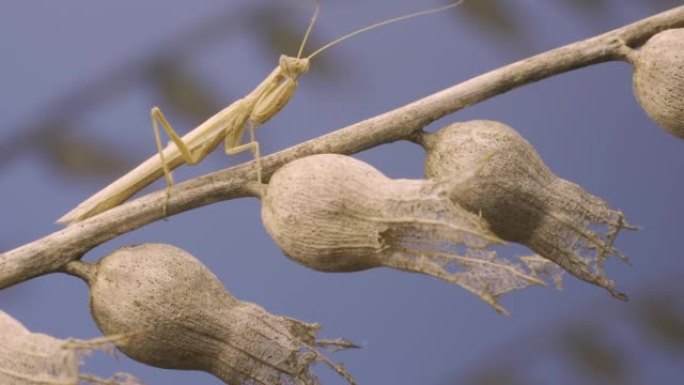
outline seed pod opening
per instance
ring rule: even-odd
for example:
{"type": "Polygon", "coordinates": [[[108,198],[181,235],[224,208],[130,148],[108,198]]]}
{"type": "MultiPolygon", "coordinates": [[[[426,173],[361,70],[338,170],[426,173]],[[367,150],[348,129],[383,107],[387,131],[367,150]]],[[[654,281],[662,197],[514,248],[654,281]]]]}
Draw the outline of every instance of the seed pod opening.
{"type": "Polygon", "coordinates": [[[633,79],[633,86],[634,92],[640,104],[646,113],[659,125],[675,136],[684,139],[684,28],[666,30],[659,33],[649,39],[634,56],[631,60],[634,66],[633,79]]]}
{"type": "Polygon", "coordinates": [[[502,241],[488,229],[488,224],[478,216],[467,211],[449,199],[450,184],[426,180],[390,179],[368,164],[347,156],[323,153],[291,162],[273,174],[262,198],[262,221],[269,234],[288,257],[312,269],[329,272],[350,272],[383,266],[431,275],[459,285],[474,293],[501,312],[506,312],[497,302],[499,295],[535,284],[543,284],[533,269],[527,270],[519,264],[501,258],[486,248],[502,241]]]}
{"type": "MultiPolygon", "coordinates": [[[[141,331],[128,345],[118,347],[128,356],[138,361],[160,368],[199,370],[212,373],[227,384],[319,384],[310,370],[310,366],[317,361],[326,363],[352,383],[354,382],[341,365],[334,365],[314,348],[318,342],[315,337],[320,325],[304,323],[291,318],[272,315],[258,305],[238,300],[227,291],[216,277],[198,260],[183,250],[166,244],[145,244],[118,249],[90,267],[93,273],[81,275],[89,282],[91,313],[101,331],[106,335],[134,331],[141,331]]],[[[84,263],[76,262],[82,266],[71,271],[85,271],[84,263]]]]}
{"type": "Polygon", "coordinates": [[[438,180],[450,180],[470,170],[472,176],[465,180],[454,184],[450,193],[451,199],[473,212],[478,212],[490,224],[492,232],[505,240],[523,244],[541,256],[554,262],[576,277],[605,288],[621,300],[627,297],[613,288],[613,282],[605,277],[604,262],[608,256],[613,255],[627,259],[613,247],[614,240],[620,230],[628,227],[621,212],[610,209],[602,199],[590,194],[577,185],[554,175],[542,161],[532,146],[514,130],[506,125],[495,121],[479,120],[453,124],[443,128],[436,133],[425,135],[423,143],[427,151],[425,172],[427,177],[438,180]]]}

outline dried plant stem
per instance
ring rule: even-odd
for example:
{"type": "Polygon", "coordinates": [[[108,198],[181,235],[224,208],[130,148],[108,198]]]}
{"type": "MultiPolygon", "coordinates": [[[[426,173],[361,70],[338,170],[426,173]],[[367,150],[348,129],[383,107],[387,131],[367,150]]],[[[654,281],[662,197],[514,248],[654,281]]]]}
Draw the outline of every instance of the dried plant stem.
{"type": "MultiPolygon", "coordinates": [[[[549,51],[489,72],[404,106],[263,158],[261,162],[263,179],[267,180],[274,171],[290,161],[309,155],[323,153],[352,154],[385,143],[413,138],[426,125],[453,112],[524,85],[558,74],[597,63],[615,60],[626,60],[630,47],[638,47],[654,34],[666,29],[684,27],[684,6],[680,6],[601,35],[549,51]]],[[[78,259],[90,249],[119,235],[138,228],[162,218],[165,193],[163,189],[107,211],[101,214],[0,255],[0,289],[16,284],[34,277],[61,270],[70,261],[78,259]]],[[[245,197],[256,197],[260,187],[252,182],[255,169],[255,161],[198,177],[175,186],[168,204],[168,216],[218,201],[245,197]]]]}

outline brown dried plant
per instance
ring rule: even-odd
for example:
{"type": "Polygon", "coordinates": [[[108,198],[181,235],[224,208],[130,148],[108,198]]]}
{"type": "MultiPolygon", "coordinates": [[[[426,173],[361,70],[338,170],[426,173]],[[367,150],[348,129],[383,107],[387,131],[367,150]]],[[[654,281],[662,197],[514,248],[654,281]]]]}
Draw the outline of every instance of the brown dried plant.
{"type": "MultiPolygon", "coordinates": [[[[33,333],[28,330],[17,320],[0,310],[0,384],[7,385],[76,385],[80,381],[98,382],[98,377],[88,374],[81,373],[79,369],[82,357],[91,353],[95,350],[111,351],[113,342],[125,347],[130,341],[134,334],[121,334],[88,340],[68,339],[60,339],[41,333],[33,333]]],[[[136,378],[128,374],[120,373],[108,381],[107,385],[137,385],[141,384],[136,378]]]]}
{"type": "MultiPolygon", "coordinates": [[[[212,273],[187,253],[166,245],[146,245],[118,250],[94,265],[78,261],[89,250],[124,233],[169,216],[218,201],[246,197],[264,197],[264,222],[287,255],[318,270],[350,271],[385,266],[428,274],[459,284],[502,311],[496,301],[500,294],[539,282],[539,273],[554,273],[556,263],[575,276],[605,288],[619,298],[626,298],[604,274],[604,260],[610,255],[622,256],[612,245],[617,233],[627,226],[622,214],[576,185],[553,175],[526,141],[509,128],[498,123],[477,123],[477,131],[451,127],[433,135],[422,135],[422,129],[435,120],[512,89],[578,68],[612,60],[630,61],[635,67],[635,91],[644,109],[676,136],[681,132],[677,100],[671,85],[681,84],[681,72],[673,74],[651,64],[667,60],[669,68],[681,68],[682,55],[672,54],[670,47],[681,51],[681,40],[669,38],[682,32],[661,32],[684,27],[684,5],[615,30],[507,65],[399,108],[261,159],[261,174],[268,187],[254,182],[256,163],[251,162],[175,185],[170,200],[164,190],[144,196],[0,255],[0,289],[46,274],[65,271],[82,277],[90,284],[93,315],[105,335],[135,334],[127,344],[117,344],[129,356],[155,366],[205,370],[232,384],[313,383],[317,381],[309,369],[314,362],[324,362],[352,383],[344,368],[329,361],[316,347],[354,347],[345,340],[316,340],[317,325],[269,314],[259,306],[238,300],[227,292],[212,273]],[[428,147],[427,181],[390,180],[371,167],[351,159],[332,155],[306,156],[329,153],[350,154],[397,140],[415,140],[428,147]],[[524,244],[540,255],[520,258],[521,264],[505,260],[487,248],[504,240],[524,244]],[[303,212],[287,212],[282,203],[298,204],[303,212]],[[667,107],[667,120],[658,116],[667,107]],[[307,182],[316,185],[307,191],[307,182]]],[[[63,341],[29,333],[10,321],[7,327],[26,345],[16,352],[12,344],[0,344],[0,377],[26,373],[16,384],[50,383],[53,379],[38,374],[57,356],[67,368],[58,375],[74,379],[73,355],[65,354],[63,341]],[[47,361],[16,361],[22,355],[47,361]]],[[[103,380],[82,374],[82,381],[129,381],[124,375],[103,380]]],[[[76,351],[72,341],[66,351],[76,351]]]]}
{"type": "Polygon", "coordinates": [[[663,31],[653,36],[637,51],[627,51],[627,58],[634,67],[633,78],[633,89],[638,101],[646,113],[658,124],[674,136],[684,139],[684,109],[681,104],[684,99],[684,28],[663,31]]]}
{"type": "Polygon", "coordinates": [[[196,258],[179,248],[165,244],[149,243],[115,250],[95,264],[74,261],[68,266],[69,272],[85,280],[90,287],[90,306],[92,315],[104,335],[112,335],[140,331],[128,344],[117,345],[126,355],[140,362],[162,368],[207,371],[230,385],[255,384],[267,385],[286,384],[314,385],[319,383],[309,367],[317,362],[325,363],[353,385],[353,379],[341,365],[334,364],[315,348],[319,345],[347,348],[356,346],[343,339],[328,341],[315,338],[320,326],[285,317],[272,315],[258,305],[238,300],[226,290],[216,276],[196,258]]]}
{"type": "Polygon", "coordinates": [[[625,300],[627,296],[614,289],[614,283],[605,276],[604,267],[606,258],[611,255],[627,260],[612,244],[621,229],[630,228],[621,212],[610,209],[602,199],[588,193],[578,185],[558,177],[549,170],[532,146],[511,127],[496,121],[477,120],[452,124],[433,134],[425,134],[420,141],[427,150],[425,172],[427,177],[439,180],[461,180],[453,185],[448,195],[453,201],[480,215],[490,226],[493,233],[505,240],[522,244],[581,279],[605,288],[617,298],[625,300]],[[471,172],[477,166],[477,172],[471,172]]]}
{"type": "MultiPolygon", "coordinates": [[[[459,180],[438,181],[426,180],[390,179],[368,164],[347,156],[322,153],[291,162],[276,172],[264,192],[262,200],[262,220],[266,229],[287,256],[306,266],[320,271],[337,272],[350,272],[383,266],[434,276],[456,284],[475,294],[502,314],[507,312],[496,301],[503,294],[535,284],[544,284],[536,272],[545,270],[543,265],[530,269],[503,258],[487,248],[503,241],[488,229],[488,224],[479,216],[467,210],[448,198],[451,186],[459,180]]],[[[457,177],[467,179],[468,173],[478,169],[474,167],[457,177]]]]}

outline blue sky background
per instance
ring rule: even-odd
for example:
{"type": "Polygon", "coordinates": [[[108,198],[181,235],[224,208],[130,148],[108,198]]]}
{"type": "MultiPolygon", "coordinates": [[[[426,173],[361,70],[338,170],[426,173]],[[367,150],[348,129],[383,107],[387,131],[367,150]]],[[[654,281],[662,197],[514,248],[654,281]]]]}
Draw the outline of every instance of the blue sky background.
{"type": "MultiPolygon", "coordinates": [[[[491,369],[509,361],[541,383],[561,379],[561,383],[601,383],[601,377],[583,378],[555,342],[569,329],[579,330],[571,342],[596,333],[596,341],[608,336],[608,350],[630,358],[629,370],[643,373],[623,383],[674,383],[684,375],[681,347],[673,353],[641,339],[636,315],[651,303],[676,298],[665,307],[682,310],[682,288],[681,215],[684,211],[684,143],[650,122],[631,92],[631,68],[625,63],[605,63],[555,77],[502,95],[432,124],[431,131],[454,121],[494,118],[512,126],[532,143],[552,170],[608,201],[643,229],[620,235],[617,246],[632,258],[633,266],[610,262],[607,272],[633,300],[622,304],[602,290],[566,276],[564,291],[538,287],[509,295],[501,302],[513,315],[504,317],[464,290],[430,277],[383,269],[351,274],[329,274],[311,271],[285,258],[260,224],[260,203],[253,198],[223,202],[182,214],[122,236],[91,251],[84,259],[94,261],[120,246],[146,242],[166,242],[181,247],[202,260],[237,298],[258,303],[273,313],[323,324],[322,337],[344,336],[363,345],[364,349],[331,355],[337,361],[343,361],[360,384],[460,384],[477,369],[491,369]]],[[[213,96],[211,111],[248,92],[275,67],[280,52],[268,45],[250,13],[258,3],[285,10],[276,14],[303,30],[311,14],[308,5],[286,6],[284,2],[214,1],[139,1],[95,2],[70,0],[57,2],[8,2],[0,5],[0,143],[1,249],[9,250],[60,229],[53,221],[113,179],[114,175],[78,176],[57,161],[55,147],[61,137],[81,138],[102,143],[107,154],[117,154],[132,166],[155,152],[148,110],[158,104],[180,131],[206,119],[179,113],[158,86],[161,69],[172,64],[213,96]],[[70,94],[93,94],[81,108],[61,104],[70,94]],[[35,127],[49,127],[23,145],[15,144],[35,127]],[[166,66],[150,70],[150,61],[164,52],[166,66]],[[187,43],[187,38],[203,26],[210,31],[187,43]]],[[[592,10],[577,6],[581,1],[502,1],[498,9],[518,21],[523,28],[502,33],[463,9],[413,20],[356,37],[313,60],[311,72],[301,78],[296,96],[277,117],[256,132],[265,155],[402,105],[515,60],[601,33],[677,5],[677,1],[596,1],[592,10]]],[[[33,330],[61,337],[89,338],[100,335],[88,312],[88,294],[83,281],[55,273],[0,291],[0,307],[33,330]]],[[[313,35],[318,45],[369,23],[434,5],[404,0],[325,2],[313,35]]],[[[156,369],[127,360],[98,355],[85,361],[84,370],[104,376],[120,371],[131,372],[149,384],[220,384],[209,374],[156,369]]],[[[393,178],[419,178],[422,174],[424,154],[420,146],[394,142],[357,155],[393,178]]],[[[182,168],[174,174],[178,181],[251,159],[249,153],[228,158],[219,151],[199,166],[182,168]]],[[[343,383],[336,375],[319,369],[325,384],[343,383]]],[[[525,254],[524,248],[511,248],[512,255],[525,254]]]]}

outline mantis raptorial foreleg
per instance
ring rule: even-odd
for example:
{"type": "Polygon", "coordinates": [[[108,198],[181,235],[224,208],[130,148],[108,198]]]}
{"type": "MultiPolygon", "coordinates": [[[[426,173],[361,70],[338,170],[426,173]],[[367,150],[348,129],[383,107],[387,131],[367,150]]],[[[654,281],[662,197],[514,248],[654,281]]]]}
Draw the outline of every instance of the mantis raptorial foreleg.
{"type": "Polygon", "coordinates": [[[151,114],[158,155],[150,158],[131,171],[85,201],[59,219],[58,223],[74,223],[85,219],[116,206],[163,175],[168,184],[164,206],[164,214],[173,182],[171,170],[183,163],[195,164],[202,160],[224,140],[226,154],[235,154],[249,149],[253,152],[256,162],[257,181],[261,182],[261,170],[259,144],[255,139],[255,129],[276,115],[290,100],[297,86],[297,78],[308,70],[310,59],[336,44],[360,33],[385,25],[417,16],[438,12],[458,5],[464,0],[459,0],[452,4],[390,19],[362,28],[336,39],[313,52],[307,57],[302,57],[305,45],[317,17],[319,8],[318,3],[305,34],[296,57],[282,55],[277,66],[256,88],[243,98],[234,102],[182,137],[177,134],[159,108],[155,107],[151,110],[151,114]],[[160,125],[173,141],[170,145],[163,148],[159,127],[160,125]],[[241,144],[245,126],[248,126],[250,142],[241,144]]]}

